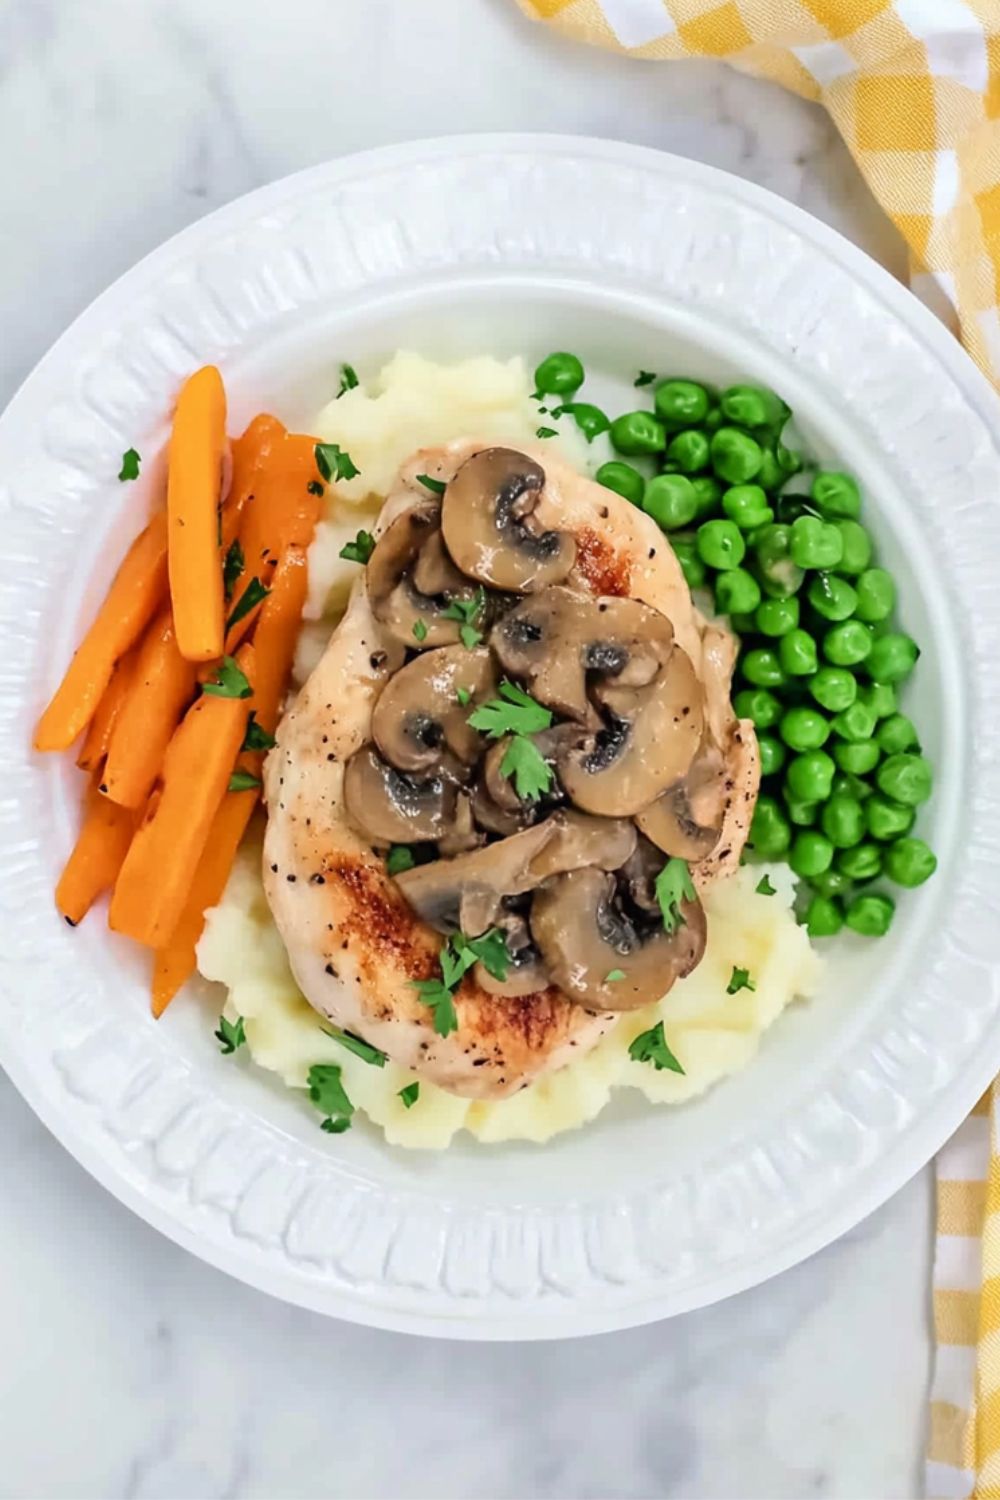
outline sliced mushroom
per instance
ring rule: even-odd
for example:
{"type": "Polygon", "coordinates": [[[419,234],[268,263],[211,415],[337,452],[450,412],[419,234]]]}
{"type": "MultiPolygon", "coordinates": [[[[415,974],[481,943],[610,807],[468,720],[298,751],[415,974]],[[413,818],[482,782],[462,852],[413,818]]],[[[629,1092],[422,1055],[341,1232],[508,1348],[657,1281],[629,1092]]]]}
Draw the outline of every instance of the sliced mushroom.
{"type": "Polygon", "coordinates": [[[472,800],[467,791],[458,792],[453,823],[446,833],[439,841],[438,850],[443,857],[451,857],[479,847],[485,842],[485,835],[477,829],[474,818],[472,800]]]}
{"type": "Polygon", "coordinates": [[[697,900],[685,902],[680,909],[682,919],[670,934],[661,925],[635,918],[625,909],[614,876],[591,867],[560,876],[538,891],[532,901],[530,928],[551,980],[572,1001],[596,1009],[611,1011],[634,1010],[662,998],[677,980],[690,972],[702,958],[706,939],[705,913],[697,900]]]}
{"type": "Polygon", "coordinates": [[[532,593],[564,580],[575,562],[576,544],[570,533],[542,529],[533,516],[545,483],[545,472],[534,460],[512,449],[497,447],[482,450],[465,461],[446,488],[442,504],[442,532],[449,554],[463,573],[492,588],[517,593],[532,593]]]}
{"type": "Polygon", "coordinates": [[[438,840],[447,835],[455,817],[458,788],[454,779],[441,775],[419,778],[403,773],[383,760],[370,744],[350,756],[344,771],[344,803],[349,818],[356,829],[373,844],[412,843],[438,840]]]}
{"type": "Polygon", "coordinates": [[[475,980],[484,991],[501,997],[514,998],[545,991],[549,985],[549,979],[537,949],[533,944],[525,916],[518,913],[503,913],[497,924],[504,933],[509,959],[507,974],[502,981],[491,974],[481,962],[476,965],[473,972],[475,980]]]}
{"type": "Polygon", "coordinates": [[[512,808],[496,803],[484,784],[480,783],[473,791],[473,814],[480,827],[488,831],[507,837],[520,831],[534,820],[538,804],[520,802],[515,798],[516,806],[512,808]]]}
{"type": "Polygon", "coordinates": [[[506,671],[527,680],[536,699],[580,721],[588,717],[587,679],[608,678],[625,687],[642,687],[652,682],[669,659],[673,648],[673,629],[670,620],[660,612],[632,598],[596,598],[557,586],[540,596],[523,600],[502,617],[492,632],[490,644],[506,671]]]}
{"type": "Polygon", "coordinates": [[[391,678],[376,703],[372,719],[372,735],[383,757],[401,770],[424,773],[440,767],[447,751],[465,765],[473,765],[482,747],[481,735],[470,727],[467,719],[475,706],[494,695],[497,683],[490,652],[484,648],[468,650],[460,644],[421,653],[391,678]]]}
{"type": "Polygon", "coordinates": [[[569,809],[563,809],[553,815],[549,821],[554,827],[553,835],[532,860],[531,870],[539,883],[550,876],[588,867],[594,867],[607,871],[617,870],[631,857],[636,845],[636,831],[631,821],[624,819],[595,817],[569,809]]]}
{"type": "Polygon", "coordinates": [[[598,732],[560,755],[558,765],[559,778],[572,803],[588,812],[619,817],[635,816],[687,773],[701,741],[704,724],[704,696],[689,656],[676,647],[664,669],[649,686],[633,688],[602,683],[593,690],[608,719],[598,732]]]}
{"type": "Polygon", "coordinates": [[[443,933],[460,929],[468,936],[478,936],[495,924],[504,896],[523,894],[538,884],[531,868],[532,860],[552,837],[555,829],[547,822],[524,830],[508,838],[454,858],[437,860],[400,873],[395,879],[414,912],[443,933]]]}
{"type": "Polygon", "coordinates": [[[693,862],[703,860],[718,843],[729,798],[725,760],[714,740],[707,738],[684,778],[635,816],[640,830],[663,852],[693,862]]]}
{"type": "Polygon", "coordinates": [[[366,581],[371,611],[389,634],[413,649],[427,649],[459,642],[461,620],[446,617],[445,610],[457,599],[472,601],[476,592],[457,569],[446,567],[447,559],[440,541],[440,506],[434,502],[416,504],[394,519],[378,541],[367,564],[366,581]],[[444,585],[434,594],[421,592],[416,581],[417,572],[427,582],[444,585]],[[425,568],[421,567],[423,550],[429,546],[432,552],[425,568]]]}

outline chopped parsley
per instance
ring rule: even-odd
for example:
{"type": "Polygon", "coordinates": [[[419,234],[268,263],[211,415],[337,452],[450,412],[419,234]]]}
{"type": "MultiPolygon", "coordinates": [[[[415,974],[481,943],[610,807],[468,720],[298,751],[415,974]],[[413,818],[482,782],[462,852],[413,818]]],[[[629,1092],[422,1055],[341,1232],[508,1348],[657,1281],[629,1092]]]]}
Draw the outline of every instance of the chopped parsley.
{"type": "Polygon", "coordinates": [[[684,1069],[666,1042],[664,1034],[664,1026],[662,1020],[652,1028],[638,1035],[629,1047],[629,1056],[633,1061],[652,1064],[657,1071],[668,1070],[683,1075],[684,1069]]]}
{"type": "Polygon", "coordinates": [[[682,858],[670,858],[655,880],[655,891],[662,915],[664,930],[669,934],[685,921],[680,909],[682,902],[696,900],[696,893],[690,875],[688,864],[682,858]]]}
{"type": "Polygon", "coordinates": [[[232,656],[226,655],[217,669],[216,681],[208,681],[203,684],[203,694],[211,696],[243,699],[252,696],[252,688],[247,678],[232,656]]]}
{"type": "Polygon", "coordinates": [[[232,773],[228,785],[228,792],[239,792],[260,788],[262,784],[260,779],[251,773],[241,770],[237,770],[232,773]]]}
{"type": "Polygon", "coordinates": [[[228,1021],[224,1015],[220,1015],[219,1022],[219,1027],[214,1034],[220,1045],[220,1050],[223,1055],[230,1055],[246,1042],[243,1016],[238,1016],[235,1022],[228,1021]]]}
{"type": "Polygon", "coordinates": [[[510,960],[502,932],[495,928],[476,938],[469,938],[460,932],[453,934],[439,953],[441,976],[410,982],[422,1001],[432,1009],[434,1016],[434,1029],[439,1035],[446,1036],[457,1029],[458,1024],[454,1004],[454,993],[468,970],[477,962],[482,962],[489,973],[498,980],[506,978],[510,960]]]}
{"type": "Polygon", "coordinates": [[[427,626],[422,618],[418,618],[414,623],[412,629],[412,633],[414,637],[418,642],[422,643],[426,640],[428,632],[427,626]]]}
{"type": "Polygon", "coordinates": [[[435,479],[430,476],[425,474],[417,475],[418,482],[424,486],[430,492],[438,496],[442,496],[446,490],[446,486],[445,482],[435,479]]]}
{"type": "Polygon", "coordinates": [[[340,383],[336,399],[338,399],[348,391],[355,388],[359,385],[358,377],[353,367],[347,363],[343,363],[340,367],[340,383]]]}
{"type": "Polygon", "coordinates": [[[504,678],[499,687],[500,696],[489,700],[474,711],[468,720],[470,726],[485,733],[492,739],[498,739],[507,734],[525,735],[539,732],[551,727],[552,713],[519,687],[504,678]]]}
{"type": "Polygon", "coordinates": [[[320,1128],[329,1133],[340,1133],[350,1128],[354,1107],[343,1086],[341,1079],[341,1066],[336,1064],[317,1064],[310,1067],[307,1077],[307,1084],[310,1100],[325,1117],[320,1128]]]}
{"type": "Polygon", "coordinates": [[[386,871],[391,877],[415,867],[415,859],[410,846],[400,844],[391,846],[386,857],[386,871]]]}
{"type": "Polygon", "coordinates": [[[326,481],[347,481],[357,476],[360,472],[348,454],[342,451],[337,443],[317,443],[314,450],[315,458],[320,475],[326,481]]]}
{"type": "Polygon", "coordinates": [[[384,1067],[387,1060],[387,1054],[350,1032],[323,1026],[321,1030],[367,1064],[380,1068],[384,1067]]]}
{"type": "Polygon", "coordinates": [[[546,426],[540,426],[536,431],[536,438],[541,439],[547,439],[558,435],[556,429],[546,426]]]}
{"type": "Polygon", "coordinates": [[[756,991],[756,984],[751,979],[747,969],[734,966],[731,977],[726,990],[727,995],[733,995],[745,989],[751,991],[756,991]]]}
{"type": "Polygon", "coordinates": [[[323,484],[316,480],[312,480],[306,485],[307,493],[314,496],[321,497],[325,492],[323,484]]]}
{"type": "Polygon", "coordinates": [[[470,650],[479,644],[483,637],[483,632],[476,628],[475,622],[480,619],[485,603],[485,592],[481,585],[472,600],[455,599],[451,601],[442,613],[443,617],[462,621],[459,632],[463,644],[470,650]]]}
{"type": "Polygon", "coordinates": [[[263,585],[255,575],[249,582],[227,619],[225,627],[227,633],[236,624],[243,619],[269,595],[270,589],[263,585]]]}
{"type": "Polygon", "coordinates": [[[458,703],[462,706],[467,706],[471,701],[471,693],[469,689],[459,686],[456,690],[456,696],[458,703]]]}
{"type": "Polygon", "coordinates": [[[457,1029],[458,1023],[453,1001],[452,991],[441,978],[430,978],[424,980],[410,981],[410,985],[417,990],[420,1000],[433,1011],[434,1031],[445,1038],[457,1029]]]}
{"type": "Polygon", "coordinates": [[[236,539],[231,544],[227,551],[223,567],[223,577],[225,597],[227,602],[231,599],[237,581],[244,570],[245,560],[240,540],[236,539]]]}
{"type": "Polygon", "coordinates": [[[493,928],[477,938],[468,938],[460,932],[453,935],[451,945],[464,965],[463,971],[477,961],[482,962],[487,971],[493,978],[502,981],[506,979],[510,963],[510,957],[502,930],[493,928]]]}
{"type": "Polygon", "coordinates": [[[399,1090],[397,1096],[403,1104],[404,1108],[408,1110],[416,1103],[419,1098],[420,1090],[420,1085],[417,1080],[399,1090]]]}
{"type": "Polygon", "coordinates": [[[119,481],[133,481],[139,477],[141,458],[137,450],[130,448],[123,453],[121,469],[118,476],[119,481]]]}
{"type": "Polygon", "coordinates": [[[245,751],[265,751],[274,747],[276,742],[274,736],[264,729],[256,720],[255,711],[251,711],[241,749],[245,751]]]}
{"type": "Polygon", "coordinates": [[[367,563],[375,547],[375,540],[371,533],[363,529],[358,531],[353,541],[346,543],[339,553],[339,557],[346,560],[363,564],[367,563]]]}
{"type": "Polygon", "coordinates": [[[755,888],[757,894],[764,896],[772,896],[776,894],[776,889],[767,874],[765,874],[755,888]]]}
{"type": "Polygon", "coordinates": [[[512,737],[501,761],[500,774],[507,779],[513,778],[515,789],[519,798],[526,801],[535,801],[552,787],[553,771],[535,744],[530,738],[517,734],[512,737]]]}
{"type": "Polygon", "coordinates": [[[606,983],[620,982],[626,978],[625,972],[619,968],[615,968],[608,972],[604,979],[606,983]]]}
{"type": "Polygon", "coordinates": [[[635,388],[640,388],[654,383],[657,378],[656,373],[640,370],[633,384],[635,388]]]}

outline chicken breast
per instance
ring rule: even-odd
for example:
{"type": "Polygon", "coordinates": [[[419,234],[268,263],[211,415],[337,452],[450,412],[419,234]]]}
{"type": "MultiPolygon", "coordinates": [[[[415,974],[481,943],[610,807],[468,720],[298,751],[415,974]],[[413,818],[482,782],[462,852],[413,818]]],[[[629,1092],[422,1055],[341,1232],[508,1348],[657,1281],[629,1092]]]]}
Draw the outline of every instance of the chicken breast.
{"type": "MultiPolygon", "coordinates": [[[[371,738],[373,709],[403,650],[386,639],[371,610],[363,579],[359,577],[344,618],[334,632],[324,655],[282,723],[266,766],[267,828],[264,857],[265,889],[299,986],[316,1010],[339,1027],[358,1033],[405,1067],[456,1093],[473,1098],[503,1098],[594,1046],[616,1018],[570,1002],[555,987],[514,999],[485,992],[468,973],[455,996],[458,1029],[445,1038],[435,1033],[432,1013],[413,985],[436,974],[442,935],[415,916],[379,858],[346,820],[344,805],[344,763],[371,738]]],[[[576,474],[540,444],[523,450],[545,467],[546,484],[536,512],[541,525],[573,534],[577,559],[566,584],[591,594],[632,596],[669,616],[676,640],[699,673],[705,672],[709,716],[733,753],[734,798],[706,880],[736,864],[756,794],[753,726],[736,724],[728,698],[732,663],[725,632],[706,625],[694,608],[673,550],[650,518],[620,496],[576,474]]],[[[418,475],[446,482],[484,443],[466,440],[417,453],[404,469],[380,516],[375,535],[429,494],[418,475]]]]}

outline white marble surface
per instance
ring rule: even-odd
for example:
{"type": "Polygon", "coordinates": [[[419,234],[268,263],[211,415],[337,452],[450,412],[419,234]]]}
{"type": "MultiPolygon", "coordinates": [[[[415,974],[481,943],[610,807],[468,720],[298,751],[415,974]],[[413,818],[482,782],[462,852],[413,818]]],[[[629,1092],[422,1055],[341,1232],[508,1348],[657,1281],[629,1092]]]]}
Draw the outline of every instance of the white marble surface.
{"type": "MultiPolygon", "coordinates": [[[[341,1326],[267,1300],[186,1256],[115,1204],[54,1144],[0,1076],[0,1497],[195,1500],[211,1497],[603,1497],[839,1497],[868,1500],[917,1495],[929,1353],[927,1323],[930,1195],[927,1175],[837,1246],[777,1281],[714,1309],[634,1333],[533,1349],[428,1343],[341,1326]]],[[[714,65],[649,66],[574,48],[529,26],[504,0],[16,0],[0,0],[0,403],[85,303],[163,237],[249,188],[329,156],[388,141],[452,131],[543,129],[616,136],[697,157],[764,183],[835,224],[899,272],[904,258],[823,116],[812,108],[714,65]]]]}

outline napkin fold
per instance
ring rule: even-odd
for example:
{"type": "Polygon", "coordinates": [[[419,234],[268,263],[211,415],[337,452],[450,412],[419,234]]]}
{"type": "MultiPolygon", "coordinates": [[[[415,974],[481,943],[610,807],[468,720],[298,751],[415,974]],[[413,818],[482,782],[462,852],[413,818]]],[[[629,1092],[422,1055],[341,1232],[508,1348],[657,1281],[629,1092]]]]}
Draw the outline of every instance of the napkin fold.
{"type": "MultiPolygon", "coordinates": [[[[516,0],[526,14],[581,40],[649,59],[720,58],[742,71],[771,80],[826,106],[874,195],[909,245],[912,288],[955,328],[971,356],[995,384],[1000,378],[1000,0],[586,0],[516,0]]],[[[931,1497],[1000,1497],[1000,1156],[997,1151],[1000,1086],[995,1085],[939,1157],[933,1318],[937,1345],[929,1422],[927,1490],[931,1497]]]]}

